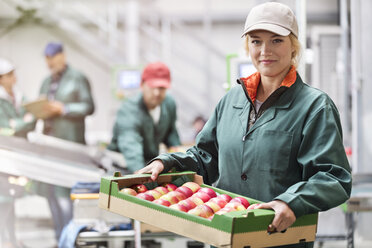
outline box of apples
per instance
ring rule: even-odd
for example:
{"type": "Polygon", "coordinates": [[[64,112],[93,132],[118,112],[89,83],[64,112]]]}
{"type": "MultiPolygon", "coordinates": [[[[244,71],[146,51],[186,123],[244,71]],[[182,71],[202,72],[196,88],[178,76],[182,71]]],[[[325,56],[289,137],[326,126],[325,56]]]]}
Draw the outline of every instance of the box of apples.
{"type": "Polygon", "coordinates": [[[249,205],[259,203],[259,201],[203,184],[202,177],[190,172],[160,174],[156,182],[150,182],[148,174],[139,174],[122,176],[104,177],[101,180],[99,199],[99,207],[107,210],[160,228],[169,231],[209,244],[220,247],[266,247],[314,241],[316,232],[317,214],[308,215],[298,218],[294,224],[284,232],[275,232],[267,229],[274,217],[274,211],[262,209],[247,209],[249,205]]]}

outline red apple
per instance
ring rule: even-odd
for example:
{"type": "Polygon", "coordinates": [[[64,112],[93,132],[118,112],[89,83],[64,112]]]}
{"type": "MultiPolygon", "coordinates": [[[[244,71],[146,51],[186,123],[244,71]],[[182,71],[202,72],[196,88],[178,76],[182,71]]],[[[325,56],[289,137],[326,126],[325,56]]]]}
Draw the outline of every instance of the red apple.
{"type": "Polygon", "coordinates": [[[160,199],[163,199],[169,201],[171,204],[172,205],[177,203],[182,200],[186,199],[186,198],[182,193],[175,191],[171,191],[166,194],[160,197],[160,199]]]}
{"type": "Polygon", "coordinates": [[[166,187],[160,186],[157,187],[153,189],[157,191],[160,193],[162,194],[160,195],[163,195],[169,192],[169,191],[166,187]]]}
{"type": "Polygon", "coordinates": [[[188,199],[183,200],[178,203],[178,205],[182,205],[186,207],[188,211],[189,210],[195,208],[197,206],[196,203],[194,203],[190,198],[186,198],[188,199]]]}
{"type": "Polygon", "coordinates": [[[137,194],[137,193],[134,189],[130,188],[124,188],[120,190],[120,192],[134,196],[138,195],[137,194]]]}
{"type": "Polygon", "coordinates": [[[239,202],[244,205],[245,208],[248,208],[250,204],[247,199],[246,199],[242,197],[237,197],[233,198],[230,202],[239,202]]]}
{"type": "Polygon", "coordinates": [[[201,187],[200,186],[200,185],[194,182],[187,182],[182,185],[183,186],[190,188],[195,194],[201,187]]]}
{"type": "Polygon", "coordinates": [[[162,205],[169,207],[171,204],[169,201],[162,199],[157,199],[153,201],[154,203],[162,205]]]}
{"type": "Polygon", "coordinates": [[[230,202],[231,198],[232,200],[232,197],[226,194],[221,194],[216,197],[224,200],[227,202],[227,203],[230,202]]]}
{"type": "Polygon", "coordinates": [[[147,187],[145,185],[141,184],[134,184],[136,185],[132,185],[131,188],[133,189],[138,193],[143,193],[147,191],[147,187]]]}
{"type": "Polygon", "coordinates": [[[189,188],[185,186],[181,186],[179,187],[174,191],[177,191],[185,195],[186,197],[187,198],[193,195],[193,191],[189,188]]]}
{"type": "Polygon", "coordinates": [[[174,204],[170,206],[170,208],[185,212],[189,211],[188,210],[184,205],[176,204],[174,204]]]}
{"type": "Polygon", "coordinates": [[[199,198],[194,196],[189,197],[191,198],[187,198],[189,199],[195,203],[197,205],[201,205],[205,203],[199,198]]]}
{"type": "Polygon", "coordinates": [[[145,200],[152,201],[154,200],[154,197],[152,195],[144,193],[140,193],[135,196],[137,197],[145,200]]]}
{"type": "Polygon", "coordinates": [[[201,188],[198,192],[202,192],[206,193],[212,198],[217,196],[216,192],[212,189],[207,187],[205,187],[201,188]]]}
{"type": "Polygon", "coordinates": [[[224,206],[228,203],[226,201],[221,199],[217,197],[215,197],[211,199],[207,202],[213,202],[219,205],[220,208],[226,207],[224,206]]]}
{"type": "Polygon", "coordinates": [[[153,196],[155,200],[156,199],[159,199],[162,195],[162,194],[155,190],[149,190],[144,193],[149,194],[153,196]]]}
{"type": "Polygon", "coordinates": [[[203,204],[198,206],[193,209],[189,210],[188,213],[194,215],[199,216],[205,218],[207,218],[213,215],[214,213],[212,209],[208,206],[203,204]]]}
{"type": "Polygon", "coordinates": [[[244,210],[246,209],[244,205],[241,203],[236,201],[236,202],[229,201],[231,202],[227,203],[225,207],[223,208],[225,209],[232,208],[236,210],[237,211],[244,210]]]}
{"type": "Polygon", "coordinates": [[[204,204],[206,205],[213,209],[214,213],[220,210],[221,208],[218,204],[212,201],[209,201],[204,204]]]}
{"type": "Polygon", "coordinates": [[[201,192],[198,191],[198,192],[193,195],[193,197],[195,197],[199,198],[204,202],[206,202],[210,200],[211,198],[207,193],[201,192]]]}
{"type": "Polygon", "coordinates": [[[166,188],[167,188],[168,191],[175,191],[177,188],[177,186],[171,183],[165,183],[161,185],[166,188]]]}

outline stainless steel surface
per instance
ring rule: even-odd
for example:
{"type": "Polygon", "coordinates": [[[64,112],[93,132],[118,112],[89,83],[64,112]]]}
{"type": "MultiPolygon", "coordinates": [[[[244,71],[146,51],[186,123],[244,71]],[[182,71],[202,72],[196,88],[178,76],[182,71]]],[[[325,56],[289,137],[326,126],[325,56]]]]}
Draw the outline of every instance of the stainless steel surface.
{"type": "Polygon", "coordinates": [[[88,182],[99,182],[101,177],[104,173],[104,171],[97,162],[87,155],[79,152],[75,152],[62,149],[37,144],[33,144],[22,138],[0,136],[0,172],[17,176],[25,176],[30,179],[42,182],[65,187],[72,187],[77,181],[88,182]]]}

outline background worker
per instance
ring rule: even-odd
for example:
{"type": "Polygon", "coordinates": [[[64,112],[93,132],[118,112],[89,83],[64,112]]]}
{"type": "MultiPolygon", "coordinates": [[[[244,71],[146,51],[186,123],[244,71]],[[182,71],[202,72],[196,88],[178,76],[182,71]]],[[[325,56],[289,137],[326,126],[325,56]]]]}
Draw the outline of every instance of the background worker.
{"type": "Polygon", "coordinates": [[[66,63],[66,57],[61,43],[49,43],[45,48],[44,53],[46,61],[51,73],[43,82],[40,91],[40,95],[45,97],[50,101],[44,111],[50,113],[51,117],[44,120],[44,128],[43,132],[48,135],[78,143],[85,144],[85,118],[94,112],[94,104],[90,86],[88,79],[80,72],[74,69],[66,63]]]}
{"type": "MultiPolygon", "coordinates": [[[[292,225],[296,219],[304,215],[324,211],[342,204],[350,197],[351,187],[351,178],[350,169],[344,148],[339,114],[335,105],[327,94],[304,83],[296,71],[296,67],[300,45],[298,38],[298,28],[295,16],[287,5],[274,2],[268,2],[252,8],[246,20],[243,36],[246,40],[246,49],[257,72],[246,78],[238,79],[242,87],[233,87],[220,101],[211,117],[197,137],[197,144],[185,153],[162,154],[138,173],[152,173],[152,179],[174,167],[180,170],[193,170],[202,176],[207,184],[215,183],[216,187],[259,200],[265,203],[250,206],[250,208],[272,209],[276,212],[269,230],[283,231],[292,225]]],[[[313,247],[312,243],[299,243],[287,247],[313,247]]]]}
{"type": "MultiPolygon", "coordinates": [[[[74,142],[85,144],[85,118],[94,112],[94,104],[90,86],[88,79],[80,72],[72,68],[66,61],[66,57],[61,43],[50,42],[45,48],[44,53],[46,61],[51,73],[43,82],[40,91],[40,96],[47,98],[49,102],[44,110],[50,117],[44,120],[44,126],[43,133],[47,135],[74,142]]],[[[58,186],[44,184],[36,186],[36,193],[47,198],[53,218],[54,226],[57,240],[58,241],[63,229],[69,222],[72,218],[72,204],[70,198],[70,189],[58,186]]]]}
{"type": "Polygon", "coordinates": [[[0,128],[6,128],[14,130],[14,135],[24,137],[26,138],[27,132],[34,130],[35,126],[35,119],[32,114],[26,112],[26,111],[22,106],[25,100],[22,93],[15,87],[16,82],[15,69],[14,65],[9,62],[8,60],[0,58],[0,128]]]}
{"type": "MultiPolygon", "coordinates": [[[[15,85],[17,80],[16,78],[14,65],[6,59],[0,58],[0,128],[10,129],[14,131],[15,136],[26,138],[27,132],[34,130],[35,126],[35,119],[31,114],[26,112],[22,105],[24,98],[22,93],[16,89],[15,85]]],[[[9,183],[9,175],[1,173],[0,174],[0,247],[8,248],[17,247],[17,241],[15,235],[15,214],[14,205],[15,195],[10,192],[16,192],[13,188],[14,186],[9,183]]],[[[21,189],[18,187],[17,191],[21,193],[21,189]]]]}
{"type": "Polygon", "coordinates": [[[169,69],[164,63],[158,62],[147,64],[143,71],[141,81],[141,93],[125,100],[118,112],[113,130],[113,135],[111,143],[108,147],[108,149],[121,152],[125,159],[128,170],[132,173],[142,168],[150,159],[159,154],[159,147],[160,143],[164,143],[167,147],[180,146],[180,141],[176,126],[176,105],[174,99],[166,92],[171,85],[171,78],[169,69]]]}

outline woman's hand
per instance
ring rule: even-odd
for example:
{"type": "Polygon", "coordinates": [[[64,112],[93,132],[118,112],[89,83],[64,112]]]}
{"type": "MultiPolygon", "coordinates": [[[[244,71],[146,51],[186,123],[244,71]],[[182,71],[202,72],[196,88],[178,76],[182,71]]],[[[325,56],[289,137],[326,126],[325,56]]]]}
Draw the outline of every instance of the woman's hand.
{"type": "Polygon", "coordinates": [[[160,173],[164,170],[164,166],[161,160],[155,160],[152,162],[147,166],[135,172],[135,174],[138,174],[151,173],[151,180],[154,181],[155,181],[160,173]]]}
{"type": "Polygon", "coordinates": [[[254,204],[248,207],[248,209],[273,209],[275,212],[275,216],[271,224],[269,225],[268,230],[276,231],[280,232],[285,230],[289,227],[295,222],[296,218],[295,214],[292,210],[285,202],[277,200],[272,201],[267,203],[255,204],[254,204]]]}

